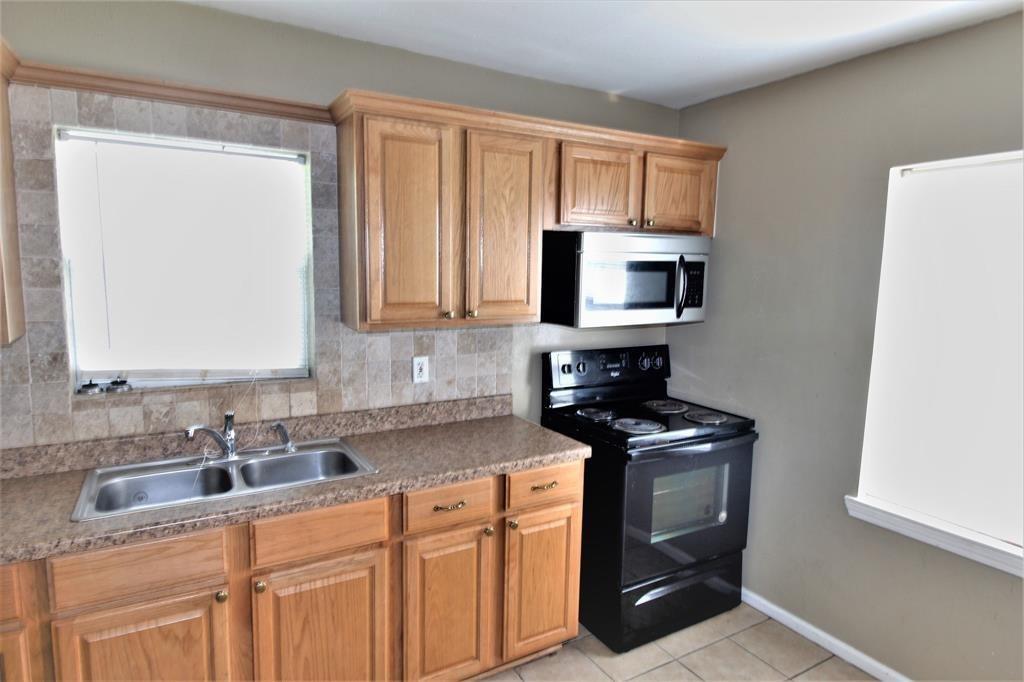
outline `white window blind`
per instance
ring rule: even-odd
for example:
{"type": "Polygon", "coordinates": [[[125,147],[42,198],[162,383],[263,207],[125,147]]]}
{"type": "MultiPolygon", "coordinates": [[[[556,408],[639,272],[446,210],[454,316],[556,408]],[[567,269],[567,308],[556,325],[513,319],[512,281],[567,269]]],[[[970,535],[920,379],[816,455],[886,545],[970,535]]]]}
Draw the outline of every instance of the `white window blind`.
{"type": "Polygon", "coordinates": [[[1024,518],[1024,189],[1021,152],[1012,152],[891,169],[873,352],[858,494],[847,502],[852,514],[873,522],[888,515],[899,518],[887,527],[1019,574],[1024,518]]]}
{"type": "Polygon", "coordinates": [[[180,384],[275,376],[309,375],[310,271],[311,228],[308,169],[303,155],[219,144],[62,129],[55,144],[61,241],[66,263],[71,347],[79,381],[105,381],[121,373],[137,384],[180,384]]]}

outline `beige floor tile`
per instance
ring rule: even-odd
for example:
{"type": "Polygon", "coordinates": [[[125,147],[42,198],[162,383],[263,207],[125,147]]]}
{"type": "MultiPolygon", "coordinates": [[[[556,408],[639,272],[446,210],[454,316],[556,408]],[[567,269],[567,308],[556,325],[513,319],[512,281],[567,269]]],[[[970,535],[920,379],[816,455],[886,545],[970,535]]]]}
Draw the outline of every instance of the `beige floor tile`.
{"type": "Polygon", "coordinates": [[[824,682],[858,680],[873,680],[874,678],[855,666],[838,657],[834,656],[794,678],[795,680],[806,681],[824,682]]]}
{"type": "Polygon", "coordinates": [[[674,657],[678,658],[766,620],[767,616],[744,603],[740,606],[727,612],[659,639],[657,643],[674,657]]]}
{"type": "Polygon", "coordinates": [[[731,640],[725,639],[688,655],[681,659],[681,663],[705,680],[753,680],[764,681],[785,679],[783,675],[731,640]]]}
{"type": "Polygon", "coordinates": [[[573,644],[573,646],[583,652],[614,680],[621,681],[629,679],[651,670],[672,660],[671,656],[665,651],[653,643],[643,645],[621,654],[613,652],[595,637],[588,637],[573,644]]]}
{"type": "Polygon", "coordinates": [[[828,659],[832,655],[828,651],[774,620],[770,620],[733,635],[732,639],[746,649],[788,677],[798,674],[828,659]]]}
{"type": "Polygon", "coordinates": [[[579,626],[579,631],[577,637],[573,641],[579,640],[584,638],[593,636],[591,632],[581,624],[579,626]]]}
{"type": "Polygon", "coordinates": [[[564,647],[555,654],[541,658],[516,668],[516,671],[525,682],[564,682],[568,681],[591,682],[604,682],[610,678],[590,659],[578,649],[571,647],[564,647]]]}
{"type": "Polygon", "coordinates": [[[522,682],[522,677],[521,679],[514,669],[508,669],[489,677],[483,678],[491,682],[522,682]]]}
{"type": "Polygon", "coordinates": [[[635,678],[630,682],[664,682],[687,681],[699,681],[700,679],[697,675],[678,662],[674,661],[659,667],[635,678]]]}

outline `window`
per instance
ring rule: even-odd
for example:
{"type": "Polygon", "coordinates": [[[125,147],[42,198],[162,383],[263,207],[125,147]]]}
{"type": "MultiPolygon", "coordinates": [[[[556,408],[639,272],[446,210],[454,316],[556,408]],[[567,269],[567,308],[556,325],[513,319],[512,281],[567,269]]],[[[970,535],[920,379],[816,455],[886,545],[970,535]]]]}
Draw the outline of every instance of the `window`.
{"type": "Polygon", "coordinates": [[[255,377],[303,377],[309,375],[311,213],[308,168],[303,154],[202,142],[61,128],[55,144],[61,242],[65,259],[70,345],[78,383],[108,381],[121,374],[137,385],[174,385],[237,380],[255,377]]]}
{"type": "Polygon", "coordinates": [[[1012,152],[891,169],[873,351],[858,494],[846,500],[852,515],[1018,575],[1022,573],[1024,446],[1024,189],[1021,152],[1012,152]]]}

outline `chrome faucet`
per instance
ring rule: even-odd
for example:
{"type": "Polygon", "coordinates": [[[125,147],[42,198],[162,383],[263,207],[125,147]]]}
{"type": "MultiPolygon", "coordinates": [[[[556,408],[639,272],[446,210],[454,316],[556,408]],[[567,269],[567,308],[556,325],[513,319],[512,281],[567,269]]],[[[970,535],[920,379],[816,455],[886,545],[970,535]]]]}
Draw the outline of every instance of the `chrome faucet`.
{"type": "Polygon", "coordinates": [[[217,444],[221,449],[223,458],[232,459],[237,457],[236,440],[236,435],[234,427],[234,412],[226,412],[224,416],[224,428],[222,433],[213,428],[203,425],[193,425],[188,428],[186,432],[186,436],[189,441],[194,440],[196,434],[201,432],[210,436],[217,444]]]}
{"type": "Polygon", "coordinates": [[[277,421],[270,426],[278,435],[287,453],[295,453],[296,448],[290,436],[286,425],[281,421],[277,421]]]}

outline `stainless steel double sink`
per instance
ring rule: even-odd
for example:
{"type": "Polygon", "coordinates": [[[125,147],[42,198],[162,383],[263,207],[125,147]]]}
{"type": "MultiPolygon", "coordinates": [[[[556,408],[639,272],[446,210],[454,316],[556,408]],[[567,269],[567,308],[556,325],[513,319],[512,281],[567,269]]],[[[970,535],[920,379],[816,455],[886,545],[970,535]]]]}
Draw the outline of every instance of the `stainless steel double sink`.
{"type": "Polygon", "coordinates": [[[342,439],[297,444],[293,453],[282,447],[242,451],[232,458],[186,457],[136,464],[97,468],[88,473],[70,520],[83,521],[146,510],[228,498],[271,490],[301,486],[324,481],[350,478],[376,473],[376,469],[342,439]]]}

